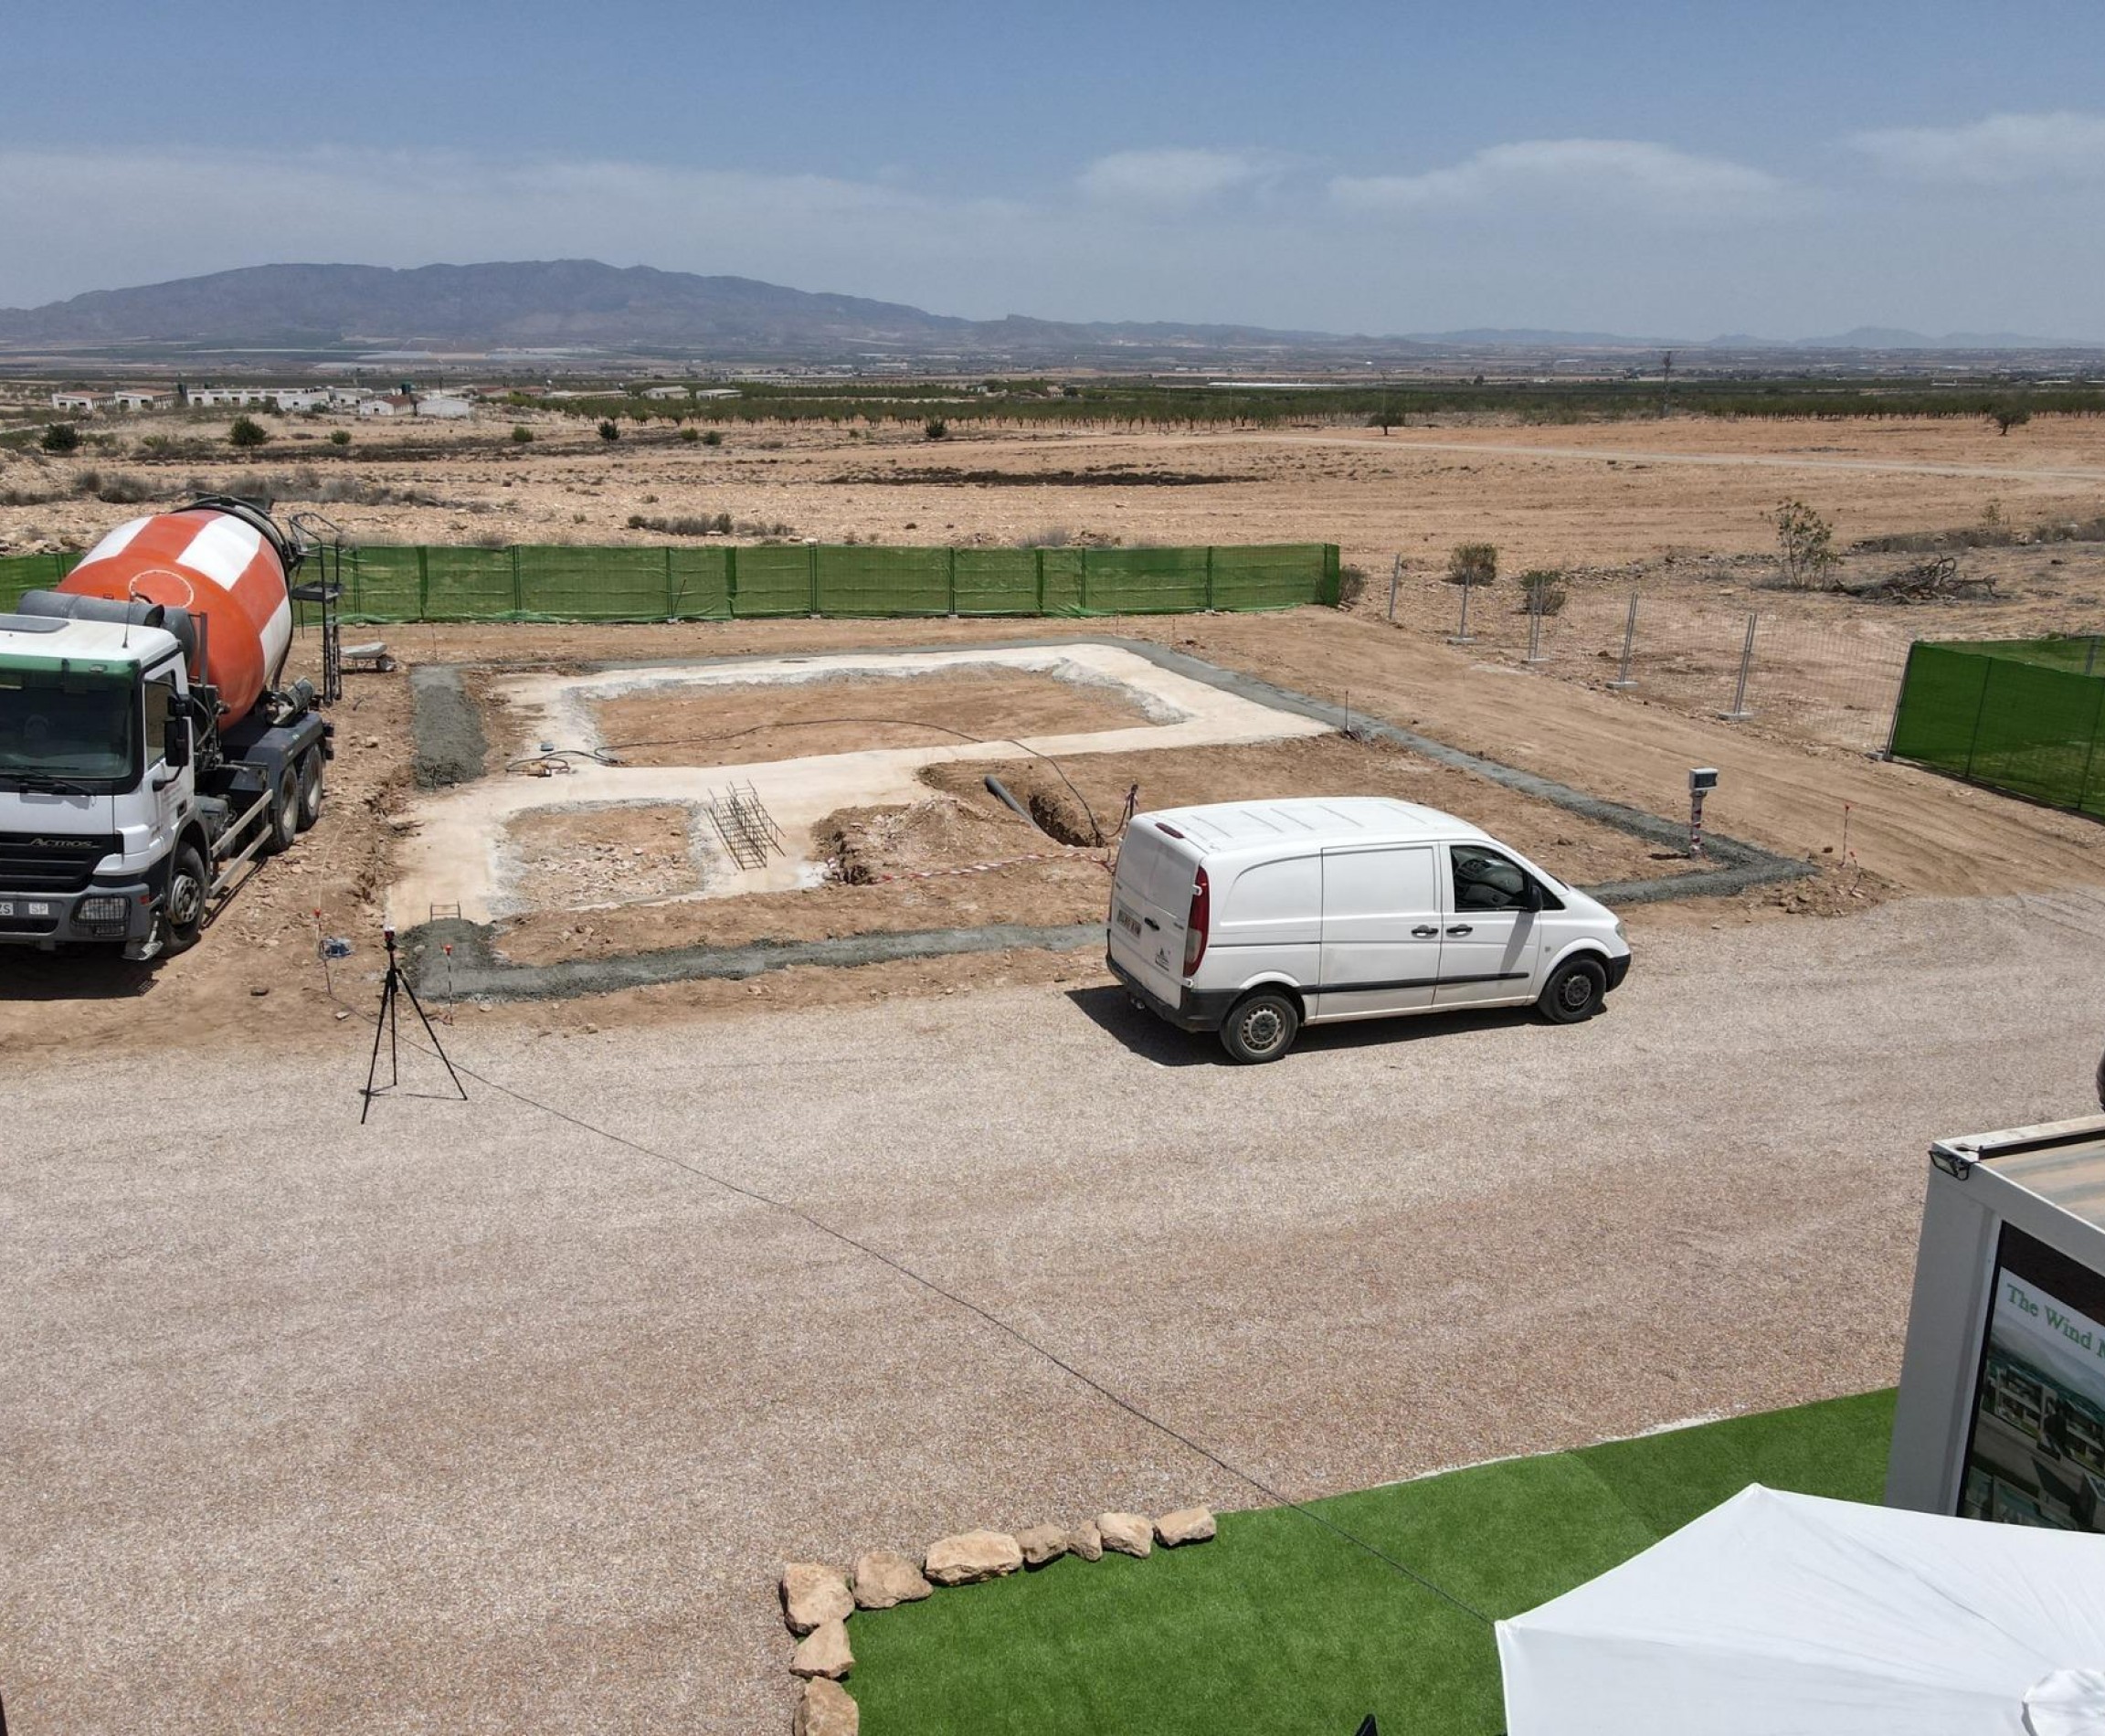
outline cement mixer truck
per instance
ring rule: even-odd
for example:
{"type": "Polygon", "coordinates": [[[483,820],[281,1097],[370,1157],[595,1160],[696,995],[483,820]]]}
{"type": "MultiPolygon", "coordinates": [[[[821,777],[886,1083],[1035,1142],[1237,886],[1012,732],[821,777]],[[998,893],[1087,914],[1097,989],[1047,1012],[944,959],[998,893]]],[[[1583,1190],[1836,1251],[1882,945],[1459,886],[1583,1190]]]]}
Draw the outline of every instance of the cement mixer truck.
{"type": "Polygon", "coordinates": [[[164,958],[194,944],[214,899],[249,863],[287,848],[319,818],[333,733],[305,680],[280,686],[292,633],[292,579],[306,549],[253,503],[217,495],[118,526],[96,544],[54,590],[30,591],[0,616],[0,945],[50,949],[76,942],[119,947],[132,960],[164,958]]]}

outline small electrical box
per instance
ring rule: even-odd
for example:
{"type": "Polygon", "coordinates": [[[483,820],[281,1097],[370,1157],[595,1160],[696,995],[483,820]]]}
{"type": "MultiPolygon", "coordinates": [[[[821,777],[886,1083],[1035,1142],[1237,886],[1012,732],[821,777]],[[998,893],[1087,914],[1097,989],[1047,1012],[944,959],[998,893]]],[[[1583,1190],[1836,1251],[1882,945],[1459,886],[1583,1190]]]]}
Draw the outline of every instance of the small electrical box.
{"type": "Polygon", "coordinates": [[[1714,790],[1719,784],[1719,771],[1713,767],[1696,767],[1689,771],[1689,789],[1692,794],[1698,794],[1714,790]]]}

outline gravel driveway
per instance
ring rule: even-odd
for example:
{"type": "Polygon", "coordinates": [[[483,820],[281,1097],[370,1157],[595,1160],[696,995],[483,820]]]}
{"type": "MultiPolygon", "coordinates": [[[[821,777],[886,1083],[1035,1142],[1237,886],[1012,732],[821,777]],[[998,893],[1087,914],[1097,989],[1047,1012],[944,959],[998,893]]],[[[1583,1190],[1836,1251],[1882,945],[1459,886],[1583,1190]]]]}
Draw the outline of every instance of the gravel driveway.
{"type": "MultiPolygon", "coordinates": [[[[365,1032],[351,1020],[333,1058],[221,1054],[191,1065],[88,1056],[11,1070],[0,1149],[0,1690],[20,1731],[784,1731],[788,1647],[771,1606],[774,1563],[1120,1507],[1258,1504],[1256,1492],[1116,1410],[1003,1335],[800,1222],[474,1084],[471,1106],[404,1096],[356,1125],[365,1032]]],[[[1280,1065],[1239,1071],[1098,989],[1006,990],[563,1039],[460,1024],[452,1047],[474,1069],[671,1155],[778,1195],[920,1267],[1294,1497],[1890,1381],[1897,1371],[1928,1140],[2085,1110],[2105,1018],[2105,899],[2050,899],[1894,903],[1863,918],[1659,933],[1602,1020],[1570,1031],[1494,1014],[1317,1033],[1280,1065]]]]}

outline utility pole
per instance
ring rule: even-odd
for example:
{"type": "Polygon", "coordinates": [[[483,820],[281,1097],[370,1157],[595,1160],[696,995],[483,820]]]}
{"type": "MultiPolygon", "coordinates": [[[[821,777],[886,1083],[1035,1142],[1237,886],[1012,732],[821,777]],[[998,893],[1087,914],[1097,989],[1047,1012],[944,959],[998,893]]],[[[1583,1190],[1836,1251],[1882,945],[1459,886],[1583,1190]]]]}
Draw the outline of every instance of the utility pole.
{"type": "Polygon", "coordinates": [[[1674,355],[1670,349],[1664,353],[1663,361],[1661,407],[1660,414],[1663,420],[1668,417],[1670,408],[1670,386],[1674,355]]]}

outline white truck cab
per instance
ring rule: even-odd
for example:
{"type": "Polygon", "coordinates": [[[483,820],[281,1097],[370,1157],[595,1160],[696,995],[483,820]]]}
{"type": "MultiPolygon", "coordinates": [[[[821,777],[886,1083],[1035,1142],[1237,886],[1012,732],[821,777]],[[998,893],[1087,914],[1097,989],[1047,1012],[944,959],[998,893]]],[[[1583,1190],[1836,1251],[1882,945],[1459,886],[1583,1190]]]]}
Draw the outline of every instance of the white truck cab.
{"type": "Polygon", "coordinates": [[[1631,958],[1620,921],[1607,909],[1466,821],[1430,808],[1386,798],[1331,798],[1209,805],[1135,815],[1121,842],[1107,924],[1107,964],[1137,1000],[1184,1031],[1216,1032],[1238,1062],[1273,1061],[1288,1051],[1303,1025],[1470,1007],[1537,1005],[1555,1022],[1590,1019],[1626,974],[1631,958]]]}

